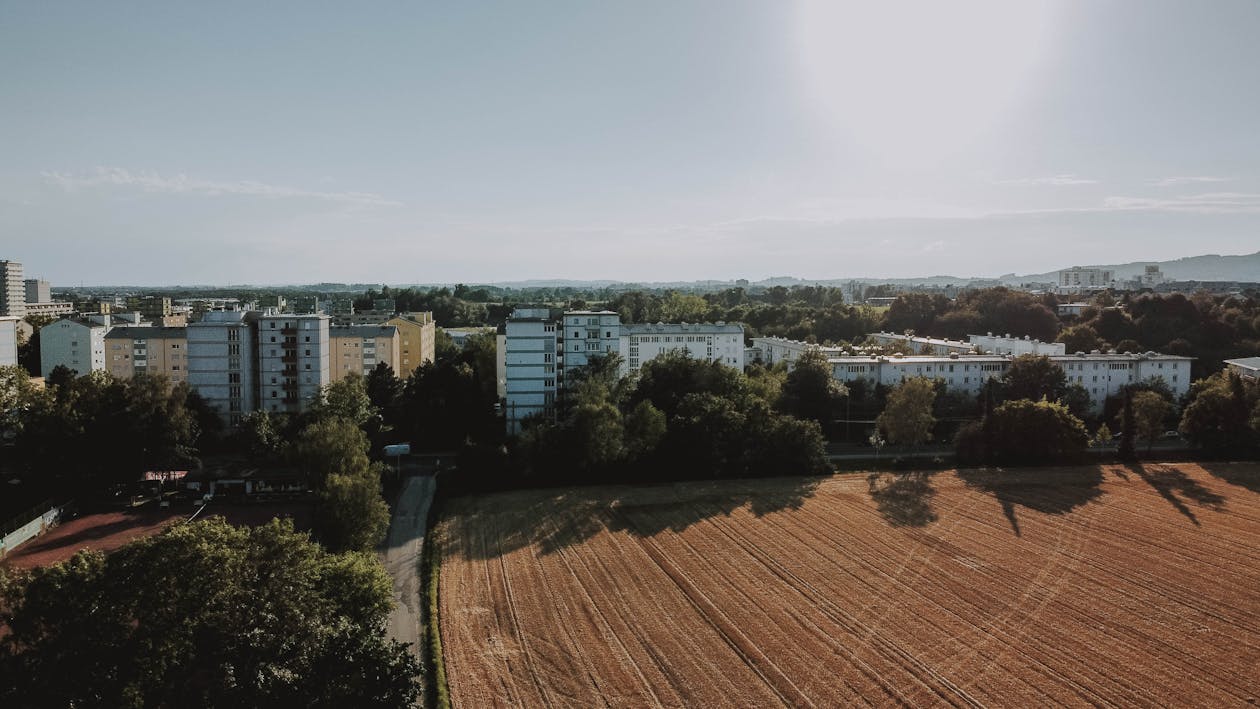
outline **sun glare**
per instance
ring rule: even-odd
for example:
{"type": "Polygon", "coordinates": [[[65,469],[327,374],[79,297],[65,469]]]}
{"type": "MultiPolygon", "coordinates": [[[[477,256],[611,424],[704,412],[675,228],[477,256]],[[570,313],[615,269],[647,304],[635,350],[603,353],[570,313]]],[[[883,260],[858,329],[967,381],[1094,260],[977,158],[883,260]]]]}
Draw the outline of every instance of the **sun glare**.
{"type": "Polygon", "coordinates": [[[1048,2],[999,0],[845,2],[802,0],[797,9],[797,45],[804,93],[846,151],[867,154],[872,161],[896,165],[938,160],[970,148],[1004,117],[1029,86],[1049,55],[1057,13],[1048,2]]]}

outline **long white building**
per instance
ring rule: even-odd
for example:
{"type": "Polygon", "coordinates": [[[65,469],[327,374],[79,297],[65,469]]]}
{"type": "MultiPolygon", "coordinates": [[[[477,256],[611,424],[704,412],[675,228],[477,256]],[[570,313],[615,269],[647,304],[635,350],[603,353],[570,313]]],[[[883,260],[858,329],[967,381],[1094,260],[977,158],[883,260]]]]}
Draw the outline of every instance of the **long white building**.
{"type": "Polygon", "coordinates": [[[983,335],[969,335],[967,341],[944,339],[882,332],[869,334],[869,339],[882,346],[904,344],[912,354],[933,354],[940,355],[978,353],[985,354],[1028,354],[1054,356],[1066,354],[1064,343],[1044,342],[1026,336],[1022,338],[990,333],[983,335]]]}
{"type": "Polygon", "coordinates": [[[562,311],[546,308],[520,308],[506,321],[503,339],[502,375],[508,433],[519,433],[522,420],[530,416],[554,414],[556,404],[574,372],[588,364],[593,356],[605,356],[615,353],[622,357],[621,375],[638,370],[646,362],[668,351],[685,350],[693,358],[717,362],[742,370],[744,363],[743,327],[732,323],[669,323],[622,325],[618,314],[611,311],[562,311]]]}
{"type": "Polygon", "coordinates": [[[670,351],[686,351],[691,358],[717,362],[743,371],[745,363],[744,330],[742,326],[723,322],[711,323],[683,323],[629,324],[620,327],[619,352],[622,358],[622,375],[638,370],[642,364],[670,351]]]}
{"type": "MultiPolygon", "coordinates": [[[[978,396],[985,382],[1003,376],[1015,356],[1009,355],[954,354],[945,356],[853,356],[828,358],[835,378],[843,383],[865,378],[869,383],[893,387],[914,376],[943,380],[948,390],[978,396]]],[[[1080,384],[1089,395],[1094,411],[1101,410],[1107,398],[1119,393],[1124,386],[1156,378],[1162,379],[1178,398],[1189,390],[1192,358],[1154,353],[1134,354],[1114,354],[1096,352],[1049,356],[1049,360],[1062,368],[1069,384],[1080,384]]]]}

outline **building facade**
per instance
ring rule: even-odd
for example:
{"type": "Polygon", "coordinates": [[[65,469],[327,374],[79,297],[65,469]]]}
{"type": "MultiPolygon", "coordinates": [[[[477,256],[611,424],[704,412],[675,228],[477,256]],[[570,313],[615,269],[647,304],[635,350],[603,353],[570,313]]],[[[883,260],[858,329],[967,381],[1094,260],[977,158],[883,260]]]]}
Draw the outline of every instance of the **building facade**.
{"type": "Polygon", "coordinates": [[[379,364],[386,364],[396,372],[399,357],[400,345],[397,327],[389,325],[355,325],[351,326],[330,326],[329,331],[330,355],[330,382],[338,382],[353,373],[367,376],[379,364]]]}
{"type": "Polygon", "coordinates": [[[687,323],[622,325],[618,314],[611,311],[563,311],[547,308],[518,308],[506,322],[502,339],[502,379],[507,429],[510,434],[519,433],[522,421],[531,416],[553,417],[567,385],[576,371],[590,364],[593,358],[618,354],[622,359],[620,374],[624,375],[637,370],[653,358],[670,351],[685,351],[693,358],[714,362],[742,370],[745,360],[742,325],[726,323],[687,323]]]}
{"type": "Polygon", "coordinates": [[[52,301],[50,284],[48,281],[37,279],[26,279],[24,282],[24,297],[26,303],[43,303],[52,301]]]}
{"type": "Polygon", "coordinates": [[[18,324],[21,319],[15,316],[0,316],[0,366],[16,366],[18,362],[18,324]]]}
{"type": "Polygon", "coordinates": [[[741,325],[718,322],[712,323],[629,324],[621,326],[619,342],[619,352],[622,358],[622,374],[637,371],[642,364],[670,351],[685,351],[691,358],[720,363],[742,371],[745,365],[744,331],[741,325]]]}
{"type": "Polygon", "coordinates": [[[1226,360],[1224,362],[1228,370],[1245,379],[1256,381],[1260,381],[1260,357],[1245,358],[1226,360]]]}
{"type": "Polygon", "coordinates": [[[11,316],[22,317],[26,315],[25,305],[26,299],[22,264],[14,261],[0,260],[0,316],[11,316]]]}
{"type": "Polygon", "coordinates": [[[426,363],[433,362],[435,357],[436,327],[432,311],[401,313],[388,319],[383,324],[397,327],[399,342],[399,357],[395,369],[397,376],[403,379],[410,378],[414,370],[426,363]]]}
{"type": "Polygon", "coordinates": [[[1098,290],[1115,287],[1115,276],[1113,271],[1109,269],[1086,268],[1077,266],[1059,271],[1057,283],[1061,291],[1092,290],[1098,290]]]}
{"type": "Polygon", "coordinates": [[[121,379],[130,379],[138,375],[163,375],[173,384],[188,381],[188,354],[187,327],[173,327],[123,326],[111,328],[105,335],[107,370],[111,375],[121,379]]]}
{"type": "Polygon", "coordinates": [[[504,350],[504,388],[506,425],[509,434],[520,433],[522,422],[531,417],[553,415],[556,402],[560,369],[565,353],[559,332],[562,327],[560,312],[546,308],[518,308],[505,323],[504,350]]]}
{"type": "Polygon", "coordinates": [[[239,311],[208,311],[199,321],[189,324],[186,329],[187,347],[187,382],[230,425],[238,425],[243,415],[258,409],[257,338],[256,316],[239,311]]]}
{"type": "Polygon", "coordinates": [[[289,315],[264,315],[258,319],[258,364],[260,409],[276,413],[303,413],[319,397],[324,386],[331,383],[329,337],[330,317],[321,314],[289,315]]]}
{"type": "MultiPolygon", "coordinates": [[[[843,383],[865,378],[869,383],[894,387],[913,377],[924,377],[943,381],[949,391],[978,396],[987,381],[1003,376],[1015,356],[1009,355],[954,354],[946,356],[854,356],[829,358],[834,377],[843,383]]],[[[1108,397],[1119,394],[1123,387],[1155,378],[1162,379],[1178,398],[1189,390],[1192,358],[1152,353],[1138,354],[1112,354],[1097,352],[1050,356],[1049,360],[1063,369],[1068,384],[1078,384],[1089,394],[1091,405],[1095,411],[1100,411],[1108,397]]]]}
{"type": "Polygon", "coordinates": [[[106,369],[106,357],[105,336],[110,328],[110,316],[104,315],[86,319],[62,319],[49,324],[40,329],[40,343],[41,375],[46,379],[57,366],[63,366],[82,375],[106,369]]]}

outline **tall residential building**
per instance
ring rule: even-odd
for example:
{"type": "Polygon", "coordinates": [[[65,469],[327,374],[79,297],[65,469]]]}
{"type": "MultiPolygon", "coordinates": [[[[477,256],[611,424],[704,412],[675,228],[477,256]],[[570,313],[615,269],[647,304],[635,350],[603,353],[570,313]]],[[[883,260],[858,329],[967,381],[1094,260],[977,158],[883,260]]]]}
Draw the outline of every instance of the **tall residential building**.
{"type": "Polygon", "coordinates": [[[399,342],[399,358],[394,368],[398,377],[404,379],[409,378],[415,370],[425,363],[435,361],[436,327],[432,312],[404,312],[385,321],[384,324],[397,327],[399,342]]]}
{"type": "Polygon", "coordinates": [[[140,300],[138,304],[138,310],[145,319],[157,322],[172,315],[172,301],[170,297],[154,296],[149,296],[140,300]]]}
{"type": "Polygon", "coordinates": [[[330,382],[337,382],[354,373],[366,376],[379,364],[384,363],[396,372],[400,349],[400,344],[397,327],[390,325],[354,325],[329,328],[330,356],[330,382]]]}
{"type": "Polygon", "coordinates": [[[0,316],[0,366],[13,366],[18,363],[18,324],[21,319],[15,316],[0,316]]]}
{"type": "Polygon", "coordinates": [[[329,337],[330,317],[321,314],[299,315],[268,315],[260,317],[258,323],[258,360],[260,409],[272,412],[303,413],[318,398],[324,386],[330,383],[330,344],[329,337]]]}
{"type": "Polygon", "coordinates": [[[562,361],[565,353],[563,341],[558,332],[558,323],[562,328],[560,311],[543,308],[517,308],[505,324],[505,415],[508,434],[520,433],[522,422],[531,416],[553,416],[557,397],[558,363],[562,361]]]}
{"type": "Polygon", "coordinates": [[[523,419],[535,415],[552,416],[576,370],[589,364],[592,357],[619,354],[622,358],[622,375],[637,370],[646,362],[670,351],[685,351],[693,358],[715,362],[742,370],[745,356],[742,325],[726,323],[661,323],[623,326],[617,313],[610,311],[561,311],[545,308],[521,308],[506,321],[502,343],[505,410],[508,433],[519,433],[523,419]]]}
{"type": "Polygon", "coordinates": [[[14,261],[0,260],[0,316],[11,316],[22,317],[26,315],[25,304],[25,287],[22,264],[14,261]]]}
{"type": "Polygon", "coordinates": [[[41,376],[47,378],[57,366],[64,366],[80,375],[106,369],[106,357],[105,336],[111,325],[110,316],[103,315],[82,319],[62,319],[49,324],[40,329],[41,376]]]}
{"type": "Polygon", "coordinates": [[[48,281],[36,279],[26,279],[24,283],[25,303],[46,303],[52,301],[50,284],[48,281]]]}
{"type": "Polygon", "coordinates": [[[187,342],[187,382],[230,425],[238,424],[242,416],[258,408],[258,377],[257,373],[258,337],[255,315],[237,311],[211,311],[205,313],[200,321],[189,324],[186,330],[187,342]]]}
{"type": "Polygon", "coordinates": [[[105,336],[107,371],[116,378],[129,379],[142,374],[166,376],[173,385],[187,380],[189,363],[187,327],[122,326],[111,328],[105,336]]]}

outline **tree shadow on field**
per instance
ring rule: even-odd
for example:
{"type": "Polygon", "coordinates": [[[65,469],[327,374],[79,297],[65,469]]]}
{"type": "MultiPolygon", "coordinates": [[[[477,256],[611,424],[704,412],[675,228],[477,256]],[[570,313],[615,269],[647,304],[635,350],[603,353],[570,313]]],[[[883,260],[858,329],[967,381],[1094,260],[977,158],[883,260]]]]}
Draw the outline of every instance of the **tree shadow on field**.
{"type": "Polygon", "coordinates": [[[1242,487],[1253,492],[1260,492],[1260,465],[1253,463],[1221,462],[1204,462],[1199,465],[1213,476],[1230,484],[1242,487]]]}
{"type": "Polygon", "coordinates": [[[965,469],[957,471],[957,475],[967,486],[994,495],[1001,505],[1003,513],[1016,536],[1022,536],[1016,509],[1022,507],[1038,512],[1058,515],[1065,514],[1101,496],[1102,469],[1098,465],[1063,469],[1011,468],[965,469]]]}
{"type": "Polygon", "coordinates": [[[1188,476],[1176,466],[1156,464],[1145,466],[1139,461],[1126,466],[1128,470],[1132,471],[1153,488],[1179,512],[1186,517],[1196,526],[1200,526],[1200,521],[1184,500],[1188,500],[1204,507],[1217,511],[1223,508],[1225,501],[1224,497],[1205,488],[1202,484],[1188,476]]]}
{"type": "Polygon", "coordinates": [[[867,478],[869,493],[879,512],[891,525],[901,527],[924,527],[939,519],[932,506],[932,498],[937,494],[931,483],[931,472],[911,472],[909,473],[871,473],[867,478]]]}
{"type": "Polygon", "coordinates": [[[728,516],[743,508],[756,517],[799,508],[814,494],[822,478],[769,478],[765,479],[731,479],[643,485],[626,485],[528,490],[449,500],[444,511],[444,555],[457,554],[469,560],[492,559],[532,545],[542,555],[552,554],[584,542],[605,531],[650,537],[665,531],[681,532],[709,518],[728,516]]]}

